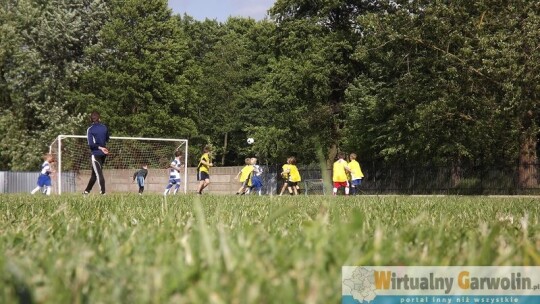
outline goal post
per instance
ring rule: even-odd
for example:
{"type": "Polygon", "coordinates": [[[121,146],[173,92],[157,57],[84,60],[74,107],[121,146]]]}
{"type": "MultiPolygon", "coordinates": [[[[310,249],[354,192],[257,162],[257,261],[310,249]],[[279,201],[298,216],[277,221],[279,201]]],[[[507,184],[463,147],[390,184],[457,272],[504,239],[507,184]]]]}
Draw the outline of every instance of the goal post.
{"type": "MultiPolygon", "coordinates": [[[[153,138],[135,137],[110,137],[107,147],[110,152],[107,157],[104,168],[104,173],[106,177],[107,188],[115,192],[131,191],[128,179],[132,178],[133,174],[144,164],[148,165],[149,175],[147,179],[159,180],[160,191],[163,191],[168,180],[168,174],[166,170],[174,158],[175,151],[181,151],[183,158],[183,181],[182,185],[184,193],[187,193],[187,175],[188,139],[153,138]]],[[[53,192],[59,194],[67,192],[82,192],[88,181],[85,177],[90,177],[92,170],[90,149],[88,148],[87,135],[58,135],[49,147],[49,152],[55,156],[56,162],[52,165],[56,172],[53,176],[53,192]]]]}

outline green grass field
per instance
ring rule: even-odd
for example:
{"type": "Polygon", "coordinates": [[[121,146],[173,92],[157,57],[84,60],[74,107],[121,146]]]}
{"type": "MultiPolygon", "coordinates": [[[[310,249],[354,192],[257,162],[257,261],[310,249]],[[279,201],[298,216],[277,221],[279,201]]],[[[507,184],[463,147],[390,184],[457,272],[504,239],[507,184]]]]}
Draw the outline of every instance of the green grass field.
{"type": "Polygon", "coordinates": [[[164,198],[157,195],[113,194],[107,197],[70,195],[51,197],[23,195],[0,195],[0,263],[2,278],[0,303],[330,303],[338,303],[341,297],[341,266],[350,265],[540,265],[540,200],[536,198],[368,196],[351,197],[303,196],[294,197],[180,196],[164,198]]]}

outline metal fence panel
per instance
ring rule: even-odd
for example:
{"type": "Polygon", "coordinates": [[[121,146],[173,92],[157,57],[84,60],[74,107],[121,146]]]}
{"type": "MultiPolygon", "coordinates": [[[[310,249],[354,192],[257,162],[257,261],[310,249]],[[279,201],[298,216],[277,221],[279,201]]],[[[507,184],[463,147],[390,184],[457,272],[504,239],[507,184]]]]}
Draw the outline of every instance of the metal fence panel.
{"type": "MultiPolygon", "coordinates": [[[[448,166],[402,166],[398,165],[388,166],[371,163],[366,163],[361,165],[365,176],[360,189],[362,193],[371,194],[458,194],[462,195],[503,194],[540,194],[540,175],[540,164],[534,164],[500,168],[473,166],[459,168],[459,178],[452,174],[452,168],[448,166]],[[528,173],[534,182],[522,187],[519,182],[519,171],[528,173]]],[[[14,193],[29,192],[35,187],[39,172],[0,172],[0,193],[14,193]]],[[[320,169],[314,169],[310,167],[298,167],[302,178],[300,185],[302,194],[326,194],[331,193],[332,184],[325,185],[320,169]]],[[[281,176],[281,166],[262,166],[263,194],[275,195],[279,192],[284,182],[281,176]]],[[[66,172],[62,174],[62,192],[75,192],[76,172],[66,172]]]]}
{"type": "MultiPolygon", "coordinates": [[[[21,172],[5,171],[0,173],[0,193],[28,193],[36,187],[37,183],[37,179],[40,173],[38,172],[21,172]]],[[[66,192],[74,192],[75,186],[75,174],[71,172],[67,172],[62,174],[63,184],[64,189],[66,189],[66,192]]]]}
{"type": "Polygon", "coordinates": [[[5,193],[5,184],[7,181],[7,180],[6,176],[7,172],[0,172],[0,193],[5,193]]]}
{"type": "Polygon", "coordinates": [[[40,172],[13,172],[10,171],[6,172],[2,172],[4,180],[4,186],[1,193],[14,193],[29,192],[36,187],[37,178],[38,178],[40,172]]]}

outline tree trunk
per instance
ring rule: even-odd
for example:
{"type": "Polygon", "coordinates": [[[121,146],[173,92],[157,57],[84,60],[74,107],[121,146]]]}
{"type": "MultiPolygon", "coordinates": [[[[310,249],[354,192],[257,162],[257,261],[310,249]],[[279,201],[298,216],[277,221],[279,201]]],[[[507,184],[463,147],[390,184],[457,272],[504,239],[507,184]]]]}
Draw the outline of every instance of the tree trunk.
{"type": "Polygon", "coordinates": [[[328,155],[326,161],[326,167],[328,170],[332,170],[333,166],[334,160],[337,154],[337,145],[333,143],[328,152],[328,155]]]}
{"type": "Polygon", "coordinates": [[[225,161],[227,149],[228,143],[228,132],[225,132],[224,136],[223,153],[222,152],[221,166],[223,166],[225,165],[225,161]]]}
{"type": "Polygon", "coordinates": [[[451,173],[451,183],[452,187],[455,187],[459,185],[461,178],[462,175],[461,162],[458,157],[458,159],[456,159],[452,162],[451,173]]]}
{"type": "Polygon", "coordinates": [[[536,137],[530,134],[523,135],[522,141],[520,145],[520,154],[519,158],[518,181],[520,188],[525,188],[536,187],[538,184],[537,170],[536,163],[537,159],[536,150],[537,143],[536,141],[536,137]]]}

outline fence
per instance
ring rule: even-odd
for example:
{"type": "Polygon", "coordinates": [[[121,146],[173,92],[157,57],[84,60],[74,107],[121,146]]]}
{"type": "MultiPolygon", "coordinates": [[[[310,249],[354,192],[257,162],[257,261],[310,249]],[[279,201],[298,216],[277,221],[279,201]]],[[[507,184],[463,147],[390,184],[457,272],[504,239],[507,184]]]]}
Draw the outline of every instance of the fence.
{"type": "MultiPolygon", "coordinates": [[[[447,166],[413,166],[399,165],[389,166],[372,163],[362,164],[362,170],[365,176],[360,187],[361,193],[368,194],[445,194],[468,195],[493,195],[540,194],[540,176],[540,163],[518,165],[498,168],[477,166],[460,167],[457,174],[455,169],[447,166]],[[520,174],[529,178],[524,182],[520,174]]],[[[311,194],[329,194],[332,186],[330,181],[325,184],[320,170],[309,168],[299,168],[303,180],[302,187],[306,187],[302,193],[311,194]]],[[[331,177],[331,170],[327,172],[331,177]]]]}
{"type": "Polygon", "coordinates": [[[367,164],[363,166],[365,177],[362,186],[362,190],[367,193],[389,193],[412,194],[455,194],[468,195],[501,194],[511,195],[516,194],[540,194],[540,186],[538,182],[539,163],[495,168],[491,167],[474,166],[455,168],[440,166],[426,166],[422,167],[406,166],[377,166],[373,164],[367,164]],[[528,176],[529,180],[525,184],[520,178],[520,171],[522,176],[528,176]]]}
{"type": "MultiPolygon", "coordinates": [[[[28,193],[35,188],[39,172],[8,172],[0,172],[0,193],[28,193]]],[[[239,186],[239,182],[234,178],[238,172],[243,167],[217,167],[212,169],[211,176],[211,185],[206,192],[217,194],[234,194],[239,186]]],[[[138,192],[138,186],[132,182],[132,176],[135,170],[124,170],[120,169],[116,170],[105,169],[104,171],[107,187],[107,192],[138,192]]],[[[83,191],[87,184],[91,174],[91,170],[81,170],[77,172],[62,172],[62,193],[79,193],[83,191]]],[[[169,175],[167,170],[163,169],[150,169],[145,185],[145,193],[163,193],[165,187],[168,182],[169,175]]],[[[264,194],[271,194],[276,192],[276,181],[273,174],[268,174],[267,168],[263,166],[263,173],[262,178],[264,186],[262,192],[264,194]]],[[[195,178],[196,172],[196,168],[192,167],[188,169],[188,192],[195,192],[199,183],[195,178]]],[[[53,184],[59,179],[53,176],[53,184]]],[[[97,183],[93,188],[99,190],[97,183]]]]}
{"type": "MultiPolygon", "coordinates": [[[[435,166],[383,166],[372,163],[366,163],[361,165],[365,176],[360,189],[362,193],[369,194],[447,194],[470,195],[501,194],[507,195],[522,194],[540,194],[539,176],[540,164],[526,164],[518,166],[497,168],[467,167],[459,168],[459,175],[451,167],[435,166]],[[525,187],[523,184],[523,176],[529,177],[525,187]]],[[[30,192],[35,186],[39,172],[0,172],[0,193],[30,192]]],[[[299,167],[302,178],[300,185],[300,194],[319,195],[331,193],[331,182],[324,183],[321,170],[313,167],[299,167]]],[[[234,193],[234,189],[238,187],[234,177],[241,167],[230,167],[226,168],[215,168],[211,185],[207,191],[221,194],[234,193]]],[[[265,166],[262,178],[264,187],[262,193],[272,195],[278,194],[284,182],[280,175],[282,167],[274,166],[265,166]]],[[[74,181],[77,177],[72,173],[66,172],[62,174],[63,188],[67,192],[79,192],[74,181]]],[[[161,176],[156,173],[156,192],[162,191],[163,182],[161,176]]],[[[189,173],[188,180],[191,188],[196,188],[197,182],[189,179],[195,175],[189,173]]],[[[330,177],[332,172],[328,171],[330,177]]]]}
{"type": "MultiPolygon", "coordinates": [[[[7,171],[3,172],[0,172],[0,193],[20,193],[29,192],[36,187],[37,179],[40,173],[38,172],[20,172],[7,171]]],[[[63,173],[62,178],[67,182],[63,183],[66,188],[74,192],[74,185],[70,185],[68,181],[72,179],[73,173],[63,173]]]]}

